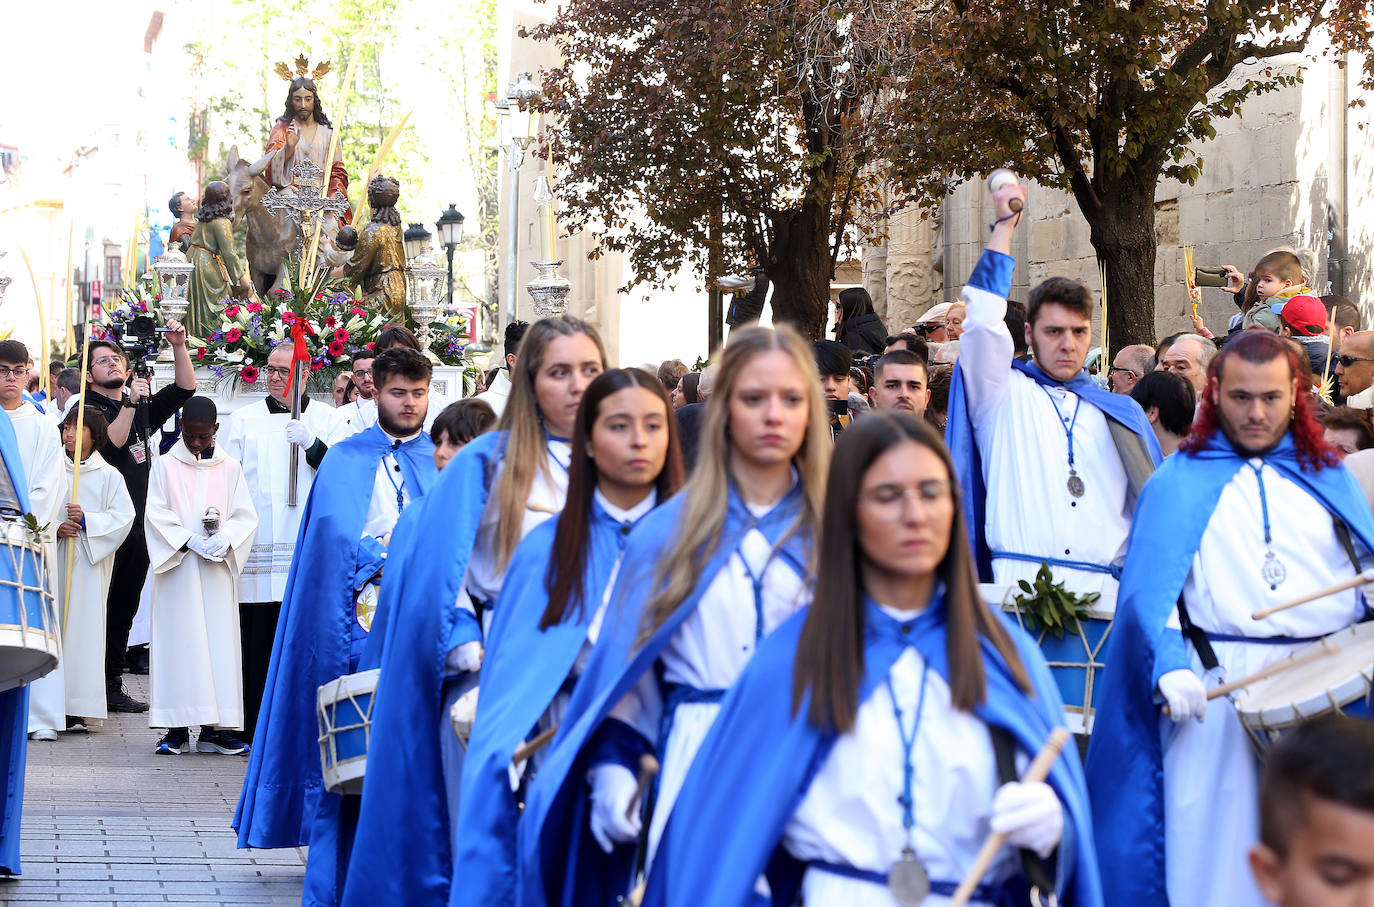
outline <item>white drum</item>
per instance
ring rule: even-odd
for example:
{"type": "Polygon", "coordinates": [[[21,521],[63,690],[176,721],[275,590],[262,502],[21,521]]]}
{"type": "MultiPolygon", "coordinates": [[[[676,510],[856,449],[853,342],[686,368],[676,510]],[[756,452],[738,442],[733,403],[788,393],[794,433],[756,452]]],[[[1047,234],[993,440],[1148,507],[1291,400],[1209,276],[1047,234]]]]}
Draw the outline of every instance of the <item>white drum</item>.
{"type": "Polygon", "coordinates": [[[44,676],[56,668],[60,654],[57,614],[44,544],[36,540],[22,521],[4,519],[0,524],[0,691],[16,687],[44,676]]]}
{"type": "Polygon", "coordinates": [[[1280,672],[1235,692],[1233,701],[1240,720],[1261,756],[1288,730],[1305,721],[1331,712],[1368,719],[1370,715],[1371,688],[1374,683],[1374,622],[1357,624],[1295,650],[1290,657],[1296,660],[1326,647],[1329,654],[1280,672]]]}
{"type": "Polygon", "coordinates": [[[380,669],[371,670],[342,676],[319,687],[317,707],[323,784],[331,792],[341,794],[361,794],[368,752],[373,709],[380,669]]]}

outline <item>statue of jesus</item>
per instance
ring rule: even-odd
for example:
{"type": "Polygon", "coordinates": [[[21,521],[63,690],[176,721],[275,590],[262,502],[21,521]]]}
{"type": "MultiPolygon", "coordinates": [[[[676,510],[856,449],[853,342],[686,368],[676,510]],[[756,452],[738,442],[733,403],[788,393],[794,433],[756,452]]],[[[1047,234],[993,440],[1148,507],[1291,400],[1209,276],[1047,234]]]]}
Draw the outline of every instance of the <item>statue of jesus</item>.
{"type": "MultiPolygon", "coordinates": [[[[329,176],[324,196],[333,196],[336,191],[348,195],[348,176],[342,161],[341,149],[336,147],[332,161],[326,163],[333,127],[319,101],[315,79],[328,72],[328,63],[317,66],[309,78],[305,74],[307,63],[303,56],[296,61],[296,77],[291,79],[284,113],[274,122],[265,150],[271,156],[265,175],[271,185],[282,188],[292,185],[292,168],[307,157],[329,176]]],[[[285,78],[290,75],[284,64],[279,64],[277,72],[285,78]]],[[[351,223],[351,209],[342,216],[342,222],[351,223]]]]}

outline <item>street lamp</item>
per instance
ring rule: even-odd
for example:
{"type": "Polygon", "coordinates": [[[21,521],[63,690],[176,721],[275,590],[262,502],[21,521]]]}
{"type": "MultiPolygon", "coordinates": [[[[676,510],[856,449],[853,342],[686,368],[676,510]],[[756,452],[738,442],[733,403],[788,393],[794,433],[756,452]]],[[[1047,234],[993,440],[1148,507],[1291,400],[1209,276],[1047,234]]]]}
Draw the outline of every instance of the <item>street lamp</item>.
{"type": "Polygon", "coordinates": [[[497,104],[498,117],[505,122],[503,132],[510,140],[506,147],[509,166],[508,206],[510,218],[506,239],[506,266],[503,284],[506,324],[516,319],[518,267],[518,241],[519,173],[525,152],[537,131],[539,113],[537,106],[544,94],[528,72],[521,72],[508,88],[504,105],[497,104]]]}
{"type": "Polygon", "coordinates": [[[407,262],[412,261],[422,255],[429,249],[432,236],[426,228],[421,223],[413,223],[403,232],[403,244],[407,262]]]}
{"type": "Polygon", "coordinates": [[[447,210],[443,212],[435,225],[441,242],[447,252],[448,284],[447,304],[451,308],[453,304],[453,258],[455,249],[461,241],[465,217],[456,209],[455,205],[451,204],[447,210]]]}

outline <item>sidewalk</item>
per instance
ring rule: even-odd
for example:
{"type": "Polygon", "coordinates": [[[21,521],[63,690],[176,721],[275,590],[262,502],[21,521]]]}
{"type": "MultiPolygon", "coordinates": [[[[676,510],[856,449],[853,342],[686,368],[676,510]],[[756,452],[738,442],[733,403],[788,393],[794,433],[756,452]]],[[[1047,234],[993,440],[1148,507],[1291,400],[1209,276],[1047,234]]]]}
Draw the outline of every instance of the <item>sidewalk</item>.
{"type": "MultiPolygon", "coordinates": [[[[153,751],[160,734],[148,728],[145,715],[117,715],[87,735],[60,734],[57,743],[29,742],[22,843],[23,876],[0,882],[0,904],[61,903],[128,907],[169,902],[215,905],[299,904],[305,854],[299,850],[237,850],[230,825],[247,763],[246,757],[191,753],[179,756],[158,756],[153,751]]],[[[126,676],[127,687],[136,698],[147,700],[147,677],[126,676]]]]}

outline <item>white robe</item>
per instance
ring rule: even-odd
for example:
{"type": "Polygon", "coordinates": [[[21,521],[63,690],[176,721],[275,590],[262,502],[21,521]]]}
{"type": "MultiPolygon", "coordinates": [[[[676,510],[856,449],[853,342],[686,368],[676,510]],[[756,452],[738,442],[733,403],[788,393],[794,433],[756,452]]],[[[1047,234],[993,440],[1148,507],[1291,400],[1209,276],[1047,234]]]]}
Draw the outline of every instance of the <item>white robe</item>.
{"type": "Polygon", "coordinates": [[[150,560],[153,572],[150,659],[150,727],[187,727],[199,724],[241,730],[244,718],[237,581],[253,542],[258,519],[240,466],[218,449],[211,459],[196,459],[180,440],[167,455],[156,460],[151,473],[145,521],[150,560]],[[193,536],[203,535],[202,518],[211,505],[221,512],[220,531],[231,546],[222,563],[215,563],[181,547],[193,536]]]}
{"type": "MultiPolygon", "coordinates": [[[[932,880],[959,883],[970,868],[990,830],[992,797],[1000,785],[988,727],[973,714],[954,709],[948,684],[936,671],[926,671],[920,654],[908,647],[896,661],[889,674],[900,707],[905,732],[910,734],[925,673],[926,688],[913,748],[914,848],[932,880]]],[[[803,861],[822,861],[885,874],[899,859],[907,839],[898,798],[902,795],[905,754],[887,684],[881,684],[859,708],[853,731],[838,738],[784,830],[783,844],[791,855],[803,861]]],[[[887,887],[811,868],[803,878],[803,898],[808,907],[897,907],[887,887]]],[[[983,879],[990,884],[1003,881],[1017,871],[1017,852],[1004,846],[983,879]]],[[[929,907],[948,904],[949,898],[932,894],[923,904],[929,907]]],[[[900,620],[912,616],[884,609],[900,620]]],[[[1023,768],[1027,757],[1018,753],[1018,768],[1023,768]]]]}
{"type": "Polygon", "coordinates": [[[339,435],[340,439],[359,433],[377,422],[378,412],[375,401],[359,397],[353,401],[335,409],[336,419],[340,422],[339,435]]]}
{"type": "MultiPolygon", "coordinates": [[[[810,601],[811,590],[781,556],[769,557],[771,546],[758,528],[746,533],[738,549],[711,581],[692,614],[685,619],[659,657],[664,682],[705,690],[730,688],[751,659],[756,643],[756,619],[751,571],[763,579],[763,636],[767,635],[810,601]],[[741,559],[748,559],[748,571],[741,559]]],[[[674,713],[670,733],[661,755],[662,771],[648,839],[648,858],[651,863],[664,828],[693,761],[720,709],[719,701],[680,704],[674,713]]],[[[611,716],[632,726],[650,741],[657,741],[664,707],[655,670],[643,675],[632,690],[612,709],[611,716]]],[[[773,508],[750,506],[751,512],[759,518],[773,508]]]]}
{"type": "MultiPolygon", "coordinates": [[[[957,366],[961,371],[987,490],[986,536],[989,549],[1107,565],[1123,558],[1132,514],[1126,509],[1127,477],[1103,412],[1064,388],[1046,388],[1011,368],[1013,344],[1004,322],[1007,300],[971,286],[963,289],[966,313],[957,366]],[[1077,421],[1073,425],[1075,470],[1085,485],[1085,494],[1076,500],[1068,491],[1068,438],[1066,432],[1077,408],[1077,421]]],[[[1054,577],[1076,593],[1115,592],[1118,583],[1107,574],[1053,566],[1054,577]]],[[[1040,564],[998,559],[993,561],[994,579],[1000,587],[1033,580],[1040,564]]]]}
{"type": "MultiPolygon", "coordinates": [[[[16,409],[7,411],[15,431],[28,489],[30,511],[41,525],[47,525],[48,543],[44,545],[47,563],[49,588],[55,590],[56,548],[54,543],[59,514],[65,514],[63,495],[63,453],[59,433],[48,418],[30,403],[24,402],[16,409]]],[[[65,729],[65,690],[63,674],[63,656],[55,670],[30,684],[28,731],[65,729]]]]}
{"type": "MultiPolygon", "coordinates": [[[[65,714],[91,719],[107,719],[105,664],[106,630],[106,602],[111,580],[115,553],[130,532],[136,514],[123,476],[94,452],[81,466],[78,502],[83,510],[86,526],[76,539],[58,539],[55,569],[59,591],[58,610],[63,617],[63,672],[65,680],[65,714]],[[70,590],[66,584],[68,550],[73,549],[70,590]]],[[[70,501],[74,464],[66,456],[63,500],[70,501]]]]}
{"type": "Polygon", "coordinates": [[[508,371],[504,368],[500,368],[487,390],[475,397],[486,402],[492,409],[499,421],[505,409],[512,387],[508,371]]]}
{"type": "MultiPolygon", "coordinates": [[[[1363,603],[1357,590],[1332,595],[1254,622],[1252,611],[1293,599],[1351,577],[1356,572],[1333,530],[1330,513],[1302,488],[1268,466],[1261,468],[1270,516],[1273,554],[1287,567],[1288,577],[1274,590],[1261,578],[1265,549],[1258,483],[1253,469],[1243,465],[1223,490],[1204,534],[1182,594],[1192,622],[1205,631],[1237,635],[1303,637],[1323,635],[1343,629],[1363,617],[1363,603]]],[[[1229,698],[1210,700],[1203,723],[1160,717],[1164,777],[1166,882],[1172,907],[1201,907],[1225,903],[1229,907],[1259,907],[1267,903],[1257,891],[1247,864],[1247,850],[1258,838],[1258,792],[1260,764],[1229,698]]],[[[1189,644],[1194,671],[1210,686],[1244,677],[1292,653],[1297,645],[1211,641],[1221,667],[1208,675],[1189,644]]],[[[1368,553],[1357,549],[1363,564],[1368,565],[1368,553]]],[[[1168,624],[1178,629],[1176,610],[1168,624]]]]}
{"type": "MultiPolygon", "coordinates": [[[[304,449],[299,454],[297,471],[297,505],[287,506],[290,443],[287,439],[285,427],[290,414],[268,412],[266,401],[259,401],[234,412],[228,419],[217,442],[218,450],[241,465],[259,520],[256,540],[244,566],[239,585],[240,600],[244,602],[280,602],[283,597],[302,516],[315,473],[306,461],[304,449]]],[[[302,420],[315,436],[328,445],[340,440],[341,429],[333,409],[315,400],[303,409],[302,420]]]]}

